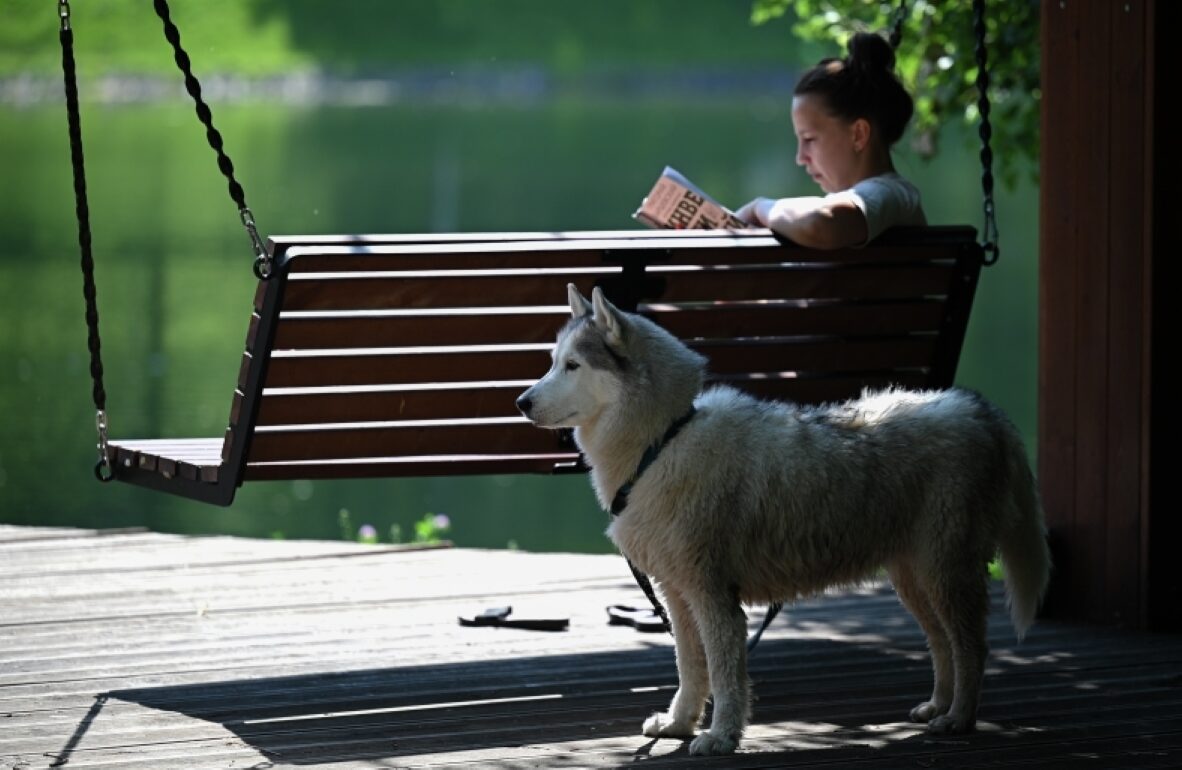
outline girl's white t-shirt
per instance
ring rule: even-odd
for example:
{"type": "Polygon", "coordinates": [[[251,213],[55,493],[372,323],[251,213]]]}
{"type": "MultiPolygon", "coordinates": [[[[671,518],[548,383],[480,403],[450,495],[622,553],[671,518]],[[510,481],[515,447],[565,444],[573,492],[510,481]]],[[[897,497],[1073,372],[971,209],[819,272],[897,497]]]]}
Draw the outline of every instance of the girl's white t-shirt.
{"type": "Polygon", "coordinates": [[[866,219],[868,235],[866,243],[873,240],[884,231],[895,226],[924,226],[928,223],[922,208],[920,192],[916,186],[896,172],[890,172],[862,180],[849,189],[828,195],[829,200],[850,201],[862,211],[866,219]]]}

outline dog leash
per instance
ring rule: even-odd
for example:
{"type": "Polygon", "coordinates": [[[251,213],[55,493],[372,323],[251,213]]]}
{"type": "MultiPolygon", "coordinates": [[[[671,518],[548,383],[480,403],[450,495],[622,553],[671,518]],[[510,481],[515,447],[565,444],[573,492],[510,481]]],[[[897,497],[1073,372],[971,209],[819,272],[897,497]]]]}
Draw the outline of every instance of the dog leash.
{"type": "MultiPolygon", "coordinates": [[[[628,497],[637,481],[656,459],[664,448],[698,412],[692,404],[690,409],[681,417],[672,423],[661,439],[646,449],[636,470],[628,481],[621,486],[613,498],[611,506],[611,516],[616,517],[627,507],[628,497]]],[[[641,571],[625,556],[626,561],[637,583],[652,605],[666,632],[672,635],[672,628],[665,609],[657,597],[649,577],[641,571]]],[[[748,653],[753,651],[767,628],[783,607],[783,602],[775,602],[770,605],[761,625],[747,642],[748,653]]]]}
{"type": "MultiPolygon", "coordinates": [[[[646,449],[636,470],[628,481],[621,486],[613,498],[611,506],[611,516],[616,517],[627,507],[629,494],[638,480],[657,458],[664,448],[698,412],[692,404],[687,412],[671,424],[661,439],[646,449]]],[[[665,609],[657,597],[648,576],[641,571],[625,556],[626,561],[637,583],[650,602],[661,621],[665,631],[672,636],[672,628],[665,609]]]]}

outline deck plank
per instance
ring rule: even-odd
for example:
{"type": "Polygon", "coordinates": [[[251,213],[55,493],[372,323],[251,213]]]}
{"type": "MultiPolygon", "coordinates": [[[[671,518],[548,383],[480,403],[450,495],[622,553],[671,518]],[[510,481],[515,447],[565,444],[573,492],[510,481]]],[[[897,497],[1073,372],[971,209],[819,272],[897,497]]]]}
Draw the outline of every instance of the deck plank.
{"type": "MultiPolygon", "coordinates": [[[[677,684],[670,638],[606,624],[607,604],[645,602],[622,559],[615,555],[544,554],[445,547],[421,550],[338,542],[289,541],[0,526],[0,770],[56,767],[201,768],[225,767],[428,768],[614,767],[641,762],[652,768],[682,768],[690,764],[683,742],[640,737],[638,727],[648,713],[663,706],[677,684]],[[552,633],[458,626],[456,616],[511,603],[517,616],[570,617],[570,632],[552,633]]],[[[755,691],[754,721],[739,755],[692,762],[693,766],[734,768],[919,766],[1162,767],[1182,764],[1182,639],[1040,620],[1021,644],[1014,639],[997,586],[989,631],[991,651],[977,734],[938,741],[902,719],[930,686],[923,636],[886,585],[874,584],[797,603],[773,623],[750,662],[755,691]]],[[[754,629],[763,613],[755,609],[748,620],[754,629]]]]}

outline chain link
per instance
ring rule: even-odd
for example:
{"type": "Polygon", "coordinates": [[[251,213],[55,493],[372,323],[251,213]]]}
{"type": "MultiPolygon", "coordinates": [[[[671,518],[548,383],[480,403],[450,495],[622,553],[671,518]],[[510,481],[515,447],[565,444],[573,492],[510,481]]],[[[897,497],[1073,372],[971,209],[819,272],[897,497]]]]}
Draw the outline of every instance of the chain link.
{"type": "Polygon", "coordinates": [[[989,78],[987,63],[985,6],[984,0],[973,0],[973,23],[976,42],[975,56],[977,67],[976,85],[978,90],[979,135],[982,143],[981,152],[984,225],[982,247],[985,253],[984,265],[996,264],[1000,254],[995,206],[993,196],[994,180],[992,172],[990,105],[988,96],[989,78]]]}
{"type": "Polygon", "coordinates": [[[99,460],[94,469],[96,477],[101,481],[109,481],[113,476],[109,460],[106,412],[106,393],[104,387],[96,287],[85,173],[80,114],[78,103],[76,68],[73,49],[73,33],[69,23],[70,11],[67,0],[60,0],[58,6],[61,25],[59,36],[61,42],[63,75],[67,107],[67,118],[74,187],[81,269],[83,274],[83,293],[86,307],[87,343],[90,356],[90,371],[93,383],[92,396],[96,411],[96,428],[98,435],[99,460]]]}
{"type": "Polygon", "coordinates": [[[888,38],[889,44],[892,49],[898,49],[901,42],[902,34],[902,27],[907,15],[906,0],[899,0],[898,6],[892,13],[893,19],[891,23],[890,32],[888,38]]]}
{"type": "Polygon", "coordinates": [[[191,61],[181,42],[180,31],[173,22],[167,0],[153,0],[153,6],[163,25],[165,37],[173,49],[175,63],[183,76],[186,89],[193,100],[198,118],[205,128],[207,141],[217,156],[217,165],[227,181],[230,196],[238,208],[240,218],[251,239],[255,259],[253,268],[256,276],[262,279],[269,277],[272,271],[272,260],[256,228],[253,216],[246,204],[244,190],[235,177],[233,163],[225,151],[223,139],[219,131],[214,127],[211,108],[203,99],[201,85],[192,70],[191,61]]]}

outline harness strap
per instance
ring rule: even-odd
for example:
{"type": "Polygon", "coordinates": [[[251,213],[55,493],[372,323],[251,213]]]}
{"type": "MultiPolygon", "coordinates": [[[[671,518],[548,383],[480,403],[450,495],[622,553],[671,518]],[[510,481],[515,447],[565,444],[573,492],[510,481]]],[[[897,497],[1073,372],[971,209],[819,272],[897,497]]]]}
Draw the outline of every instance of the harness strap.
{"type": "Polygon", "coordinates": [[[634,485],[655,460],[663,449],[697,413],[696,408],[691,405],[690,409],[681,417],[674,422],[659,441],[651,445],[646,449],[638,466],[631,478],[620,487],[613,499],[611,507],[611,514],[616,517],[626,508],[629,496],[634,485]]]}
{"type": "MultiPolygon", "coordinates": [[[[698,411],[691,405],[690,409],[681,417],[672,423],[660,440],[646,449],[636,470],[630,479],[620,487],[613,499],[611,507],[611,516],[617,516],[627,507],[629,495],[635,484],[643,474],[655,461],[664,448],[693,418],[698,411]]],[[[624,557],[637,583],[654,608],[666,631],[672,635],[671,624],[665,609],[657,597],[649,577],[637,568],[630,560],[624,557]]],[[[783,602],[776,602],[768,606],[768,610],[760,627],[747,642],[748,653],[754,650],[764,632],[782,608],[783,602]]]]}

